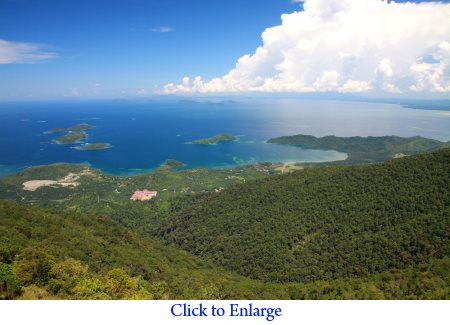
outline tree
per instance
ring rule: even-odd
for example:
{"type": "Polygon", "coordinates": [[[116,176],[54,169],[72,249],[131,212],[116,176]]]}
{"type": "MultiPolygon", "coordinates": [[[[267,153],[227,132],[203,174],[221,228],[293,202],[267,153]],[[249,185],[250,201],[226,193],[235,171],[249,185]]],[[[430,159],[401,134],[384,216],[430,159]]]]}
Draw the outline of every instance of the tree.
{"type": "Polygon", "coordinates": [[[11,265],[0,262],[0,299],[13,299],[20,294],[21,290],[20,282],[14,277],[13,273],[13,269],[11,265]]]}
{"type": "Polygon", "coordinates": [[[47,253],[43,248],[35,247],[30,247],[23,250],[18,259],[14,262],[13,271],[15,277],[24,285],[35,284],[39,286],[45,285],[51,277],[51,270],[52,266],[55,262],[55,258],[47,253]]]}

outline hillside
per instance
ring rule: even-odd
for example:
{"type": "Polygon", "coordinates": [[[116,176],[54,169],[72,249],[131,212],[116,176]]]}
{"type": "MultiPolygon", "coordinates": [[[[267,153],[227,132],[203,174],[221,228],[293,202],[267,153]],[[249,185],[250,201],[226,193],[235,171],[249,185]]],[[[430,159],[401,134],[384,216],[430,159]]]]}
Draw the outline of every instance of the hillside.
{"type": "Polygon", "coordinates": [[[105,175],[84,165],[59,164],[31,168],[17,174],[0,179],[0,196],[19,202],[0,201],[0,298],[9,299],[406,299],[448,299],[450,295],[449,221],[450,209],[450,148],[431,153],[397,159],[385,163],[348,167],[327,167],[307,168],[290,174],[270,176],[250,166],[232,170],[209,171],[202,169],[174,172],[169,163],[151,174],[129,177],[120,177],[105,175]],[[161,196],[147,203],[129,201],[129,195],[136,188],[155,188],[161,191],[161,196]],[[50,180],[55,183],[32,190],[23,190],[35,180],[50,180]],[[53,209],[44,209],[28,204],[39,204],[53,209]]]}
{"type": "Polygon", "coordinates": [[[56,212],[36,207],[22,206],[12,202],[0,201],[0,299],[397,299],[401,298],[420,299],[445,299],[449,298],[448,273],[450,258],[436,259],[413,268],[402,270],[393,270],[370,277],[349,279],[345,278],[329,281],[319,281],[308,283],[275,284],[252,280],[220,269],[185,252],[168,247],[148,238],[141,237],[105,217],[87,217],[74,213],[56,212]]]}
{"type": "Polygon", "coordinates": [[[260,297],[275,298],[287,293],[276,289],[273,294],[264,284],[224,271],[185,252],[161,244],[149,238],[144,238],[106,217],[88,217],[77,213],[57,212],[36,207],[24,206],[12,202],[0,201],[0,299],[178,299],[256,298],[260,297]]]}
{"type": "Polygon", "coordinates": [[[304,148],[311,149],[334,150],[347,153],[348,157],[345,161],[339,162],[335,162],[332,164],[344,164],[367,163],[378,162],[409,155],[436,150],[440,148],[449,147],[450,143],[441,142],[433,139],[424,138],[419,136],[406,138],[395,136],[371,137],[338,137],[334,136],[316,137],[309,135],[296,135],[292,136],[284,136],[271,139],[266,142],[271,143],[298,146],[304,148]]]}
{"type": "Polygon", "coordinates": [[[174,245],[231,270],[256,279],[275,282],[306,282],[335,279],[343,277],[360,277],[392,270],[416,266],[431,259],[449,257],[450,201],[450,148],[436,152],[398,159],[380,164],[346,167],[310,168],[287,175],[281,175],[245,183],[220,192],[189,198],[168,214],[154,233],[174,245]]]}

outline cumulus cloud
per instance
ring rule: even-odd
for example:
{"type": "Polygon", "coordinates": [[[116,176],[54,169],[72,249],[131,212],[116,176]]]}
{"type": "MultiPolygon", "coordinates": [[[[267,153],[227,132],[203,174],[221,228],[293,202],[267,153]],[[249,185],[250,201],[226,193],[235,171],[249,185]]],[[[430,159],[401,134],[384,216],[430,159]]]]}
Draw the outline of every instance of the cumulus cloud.
{"type": "Polygon", "coordinates": [[[45,51],[41,45],[36,44],[32,43],[20,42],[13,42],[0,39],[0,64],[18,64],[29,63],[27,64],[37,63],[54,58],[57,56],[56,54],[51,52],[45,51]]]}
{"type": "Polygon", "coordinates": [[[225,75],[205,81],[199,76],[193,78],[185,77],[180,84],[172,83],[165,85],[164,93],[251,92],[385,92],[393,93],[408,92],[450,92],[450,4],[440,3],[398,3],[379,0],[294,0],[302,4],[303,10],[283,15],[281,25],[266,29],[262,34],[262,45],[256,49],[254,53],[245,55],[238,59],[234,68],[225,75]]]}

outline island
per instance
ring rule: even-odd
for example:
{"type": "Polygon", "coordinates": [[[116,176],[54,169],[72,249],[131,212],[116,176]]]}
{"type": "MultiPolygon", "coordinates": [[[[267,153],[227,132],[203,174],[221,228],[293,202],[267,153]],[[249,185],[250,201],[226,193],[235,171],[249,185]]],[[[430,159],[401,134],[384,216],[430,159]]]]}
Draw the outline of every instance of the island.
{"type": "Polygon", "coordinates": [[[155,169],[155,173],[158,173],[158,175],[162,175],[162,174],[166,175],[172,173],[172,172],[181,170],[181,166],[182,167],[186,165],[184,163],[174,159],[168,159],[157,168],[155,169]]]}
{"type": "Polygon", "coordinates": [[[170,159],[165,162],[166,165],[172,168],[182,167],[184,164],[181,162],[174,159],[170,159]]]}
{"type": "Polygon", "coordinates": [[[298,146],[305,149],[334,150],[348,154],[347,160],[325,163],[328,164],[349,164],[370,163],[379,162],[395,158],[399,158],[423,152],[428,152],[442,148],[450,147],[450,142],[442,142],[437,140],[425,138],[419,136],[411,137],[388,136],[374,137],[373,136],[363,137],[358,136],[352,137],[341,137],[333,136],[317,137],[310,135],[302,135],[284,136],[270,139],[266,143],[298,146]]]}
{"type": "MultiPolygon", "coordinates": [[[[53,128],[43,133],[48,134],[60,133],[65,132],[65,134],[55,139],[54,142],[58,144],[72,144],[79,143],[86,140],[88,137],[86,131],[95,128],[95,126],[85,123],[80,123],[82,124],[77,124],[67,128],[53,128]]],[[[81,149],[84,150],[90,150],[105,149],[103,148],[95,148],[98,146],[95,146],[90,149],[81,149]]]]}
{"type": "Polygon", "coordinates": [[[95,126],[86,123],[82,123],[66,128],[53,128],[50,130],[45,132],[45,134],[50,134],[66,132],[65,134],[55,139],[54,142],[58,144],[75,144],[80,142],[86,140],[88,136],[86,130],[95,128],[95,126]]]}
{"type": "Polygon", "coordinates": [[[51,133],[70,132],[81,132],[86,131],[86,130],[95,128],[95,126],[86,123],[82,123],[66,128],[52,128],[51,130],[47,131],[47,133],[51,133]]]}
{"type": "Polygon", "coordinates": [[[83,131],[69,131],[68,133],[54,140],[58,144],[72,144],[79,143],[84,140],[87,139],[87,133],[83,131]]]}
{"type": "Polygon", "coordinates": [[[209,145],[214,145],[222,141],[236,141],[240,139],[236,136],[229,134],[225,133],[221,133],[213,136],[213,137],[194,140],[191,142],[192,144],[209,145]]]}
{"type": "Polygon", "coordinates": [[[112,146],[108,143],[86,143],[86,144],[79,146],[75,147],[75,149],[85,151],[89,151],[106,149],[111,147],[112,146]]]}

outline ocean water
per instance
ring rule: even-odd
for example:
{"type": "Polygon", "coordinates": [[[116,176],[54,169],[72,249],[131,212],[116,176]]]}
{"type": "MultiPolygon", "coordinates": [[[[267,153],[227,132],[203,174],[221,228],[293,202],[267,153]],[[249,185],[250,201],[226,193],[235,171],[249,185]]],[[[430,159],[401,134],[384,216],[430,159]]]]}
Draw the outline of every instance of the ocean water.
{"type": "Polygon", "coordinates": [[[203,167],[208,168],[220,168],[264,161],[291,161],[312,162],[345,159],[346,155],[335,151],[311,150],[265,143],[270,138],[283,135],[306,134],[317,136],[333,135],[342,136],[377,136],[388,135],[411,136],[417,135],[446,141],[450,140],[450,113],[446,111],[411,109],[392,104],[310,100],[243,99],[236,101],[212,102],[180,101],[104,101],[0,103],[0,175],[9,174],[29,166],[59,162],[76,163],[86,163],[107,173],[122,175],[141,173],[152,170],[168,159],[175,159],[185,163],[185,168],[203,167]],[[89,137],[88,142],[107,142],[113,146],[109,149],[94,151],[82,151],[73,149],[77,145],[58,145],[51,142],[57,135],[44,132],[55,127],[67,127],[81,123],[95,124],[95,129],[88,130],[89,137]],[[195,145],[187,143],[198,138],[210,137],[218,133],[229,133],[240,136],[239,142],[222,142],[216,145],[195,145]]]}

